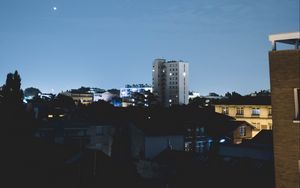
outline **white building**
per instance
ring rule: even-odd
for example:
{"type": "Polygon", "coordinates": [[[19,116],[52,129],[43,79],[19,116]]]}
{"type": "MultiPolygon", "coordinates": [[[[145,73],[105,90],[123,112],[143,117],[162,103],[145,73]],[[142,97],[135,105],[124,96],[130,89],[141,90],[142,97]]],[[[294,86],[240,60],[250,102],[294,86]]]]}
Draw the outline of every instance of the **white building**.
{"type": "Polygon", "coordinates": [[[127,97],[131,97],[132,93],[139,92],[137,93],[142,93],[146,91],[148,91],[152,92],[152,86],[151,86],[147,84],[134,84],[132,85],[126,85],[125,88],[121,88],[120,91],[120,97],[123,98],[127,97]]]}
{"type": "Polygon", "coordinates": [[[100,100],[103,100],[107,102],[111,101],[113,97],[115,97],[117,96],[107,91],[106,92],[100,93],[93,93],[93,101],[96,102],[100,100]]]}
{"type": "Polygon", "coordinates": [[[153,93],[159,96],[159,100],[166,106],[170,106],[174,104],[188,104],[189,98],[189,78],[188,80],[189,74],[189,65],[187,62],[179,61],[167,61],[164,59],[155,59],[153,63],[152,69],[153,87],[153,93]]]}

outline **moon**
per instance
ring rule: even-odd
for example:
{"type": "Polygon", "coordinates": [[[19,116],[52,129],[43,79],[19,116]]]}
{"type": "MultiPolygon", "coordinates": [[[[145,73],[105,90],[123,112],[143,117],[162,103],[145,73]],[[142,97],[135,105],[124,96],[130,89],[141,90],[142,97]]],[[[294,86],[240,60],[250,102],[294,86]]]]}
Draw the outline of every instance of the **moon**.
{"type": "Polygon", "coordinates": [[[57,9],[57,7],[55,6],[52,8],[55,12],[57,9]]]}

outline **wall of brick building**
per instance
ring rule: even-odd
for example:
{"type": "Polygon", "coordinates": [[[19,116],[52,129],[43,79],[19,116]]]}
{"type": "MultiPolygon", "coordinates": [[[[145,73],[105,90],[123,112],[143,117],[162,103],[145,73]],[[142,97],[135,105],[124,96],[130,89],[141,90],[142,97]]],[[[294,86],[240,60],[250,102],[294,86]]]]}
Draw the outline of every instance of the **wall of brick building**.
{"type": "Polygon", "coordinates": [[[295,117],[294,88],[300,88],[300,50],[283,50],[281,51],[273,51],[269,52],[270,80],[271,84],[272,102],[273,133],[274,145],[275,173],[276,188],[300,188],[300,178],[298,162],[300,158],[300,124],[292,122],[295,117]]]}

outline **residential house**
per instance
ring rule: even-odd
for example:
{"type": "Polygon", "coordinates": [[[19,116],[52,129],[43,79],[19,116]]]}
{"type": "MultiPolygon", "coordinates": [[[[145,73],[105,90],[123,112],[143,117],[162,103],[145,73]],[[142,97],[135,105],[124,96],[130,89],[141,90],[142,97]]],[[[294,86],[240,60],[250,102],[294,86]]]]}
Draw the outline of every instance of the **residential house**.
{"type": "Polygon", "coordinates": [[[272,114],[271,97],[269,96],[245,96],[243,97],[239,97],[232,99],[227,99],[219,101],[215,106],[215,112],[224,114],[233,117],[237,120],[242,121],[246,121],[252,125],[255,126],[256,130],[253,136],[259,132],[261,130],[268,130],[272,129],[272,114]]]}

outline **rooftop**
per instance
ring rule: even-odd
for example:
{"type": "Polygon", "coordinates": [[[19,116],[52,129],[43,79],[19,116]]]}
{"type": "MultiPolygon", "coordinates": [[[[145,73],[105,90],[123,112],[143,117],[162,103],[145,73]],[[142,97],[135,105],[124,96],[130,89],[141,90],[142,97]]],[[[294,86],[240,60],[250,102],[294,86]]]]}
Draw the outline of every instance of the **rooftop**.
{"type": "Polygon", "coordinates": [[[227,98],[221,99],[221,100],[216,102],[216,105],[267,105],[267,106],[271,105],[271,97],[269,96],[244,96],[240,97],[232,98],[227,98]]]}
{"type": "Polygon", "coordinates": [[[294,45],[295,47],[295,49],[299,49],[300,43],[300,32],[292,32],[288,33],[284,33],[276,34],[269,35],[269,40],[272,44],[272,50],[275,51],[276,51],[276,43],[278,42],[286,44],[294,45]]]}

